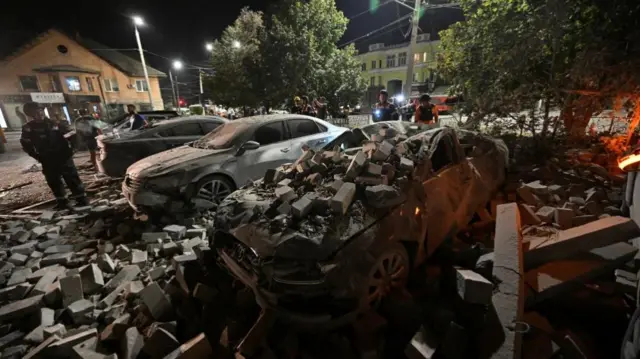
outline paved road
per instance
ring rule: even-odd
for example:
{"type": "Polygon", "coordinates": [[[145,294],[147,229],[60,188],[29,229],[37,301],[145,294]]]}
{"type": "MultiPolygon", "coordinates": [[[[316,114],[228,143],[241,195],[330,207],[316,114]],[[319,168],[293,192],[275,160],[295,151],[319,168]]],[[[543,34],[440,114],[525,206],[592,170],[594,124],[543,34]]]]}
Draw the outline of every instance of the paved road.
{"type": "Polygon", "coordinates": [[[2,166],[8,166],[19,165],[25,168],[30,166],[36,163],[36,161],[27,155],[22,149],[19,140],[21,135],[21,131],[12,131],[10,132],[5,132],[5,136],[7,140],[6,149],[5,153],[0,154],[0,163],[2,163],[2,166]]]}

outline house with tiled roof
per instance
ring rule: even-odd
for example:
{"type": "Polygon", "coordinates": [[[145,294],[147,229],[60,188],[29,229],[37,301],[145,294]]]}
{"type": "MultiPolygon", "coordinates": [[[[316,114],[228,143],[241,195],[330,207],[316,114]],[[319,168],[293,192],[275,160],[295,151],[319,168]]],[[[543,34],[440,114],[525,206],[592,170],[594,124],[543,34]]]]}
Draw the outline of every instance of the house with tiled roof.
{"type": "Polygon", "coordinates": [[[23,45],[0,54],[0,127],[19,129],[25,121],[22,106],[25,102],[33,101],[41,103],[49,117],[57,117],[72,122],[80,109],[85,108],[103,118],[113,118],[124,113],[127,104],[135,104],[139,110],[160,110],[164,108],[158,79],[166,76],[163,72],[148,66],[149,84],[145,81],[143,68],[140,61],[92,40],[69,36],[60,31],[52,29],[32,39],[23,45]],[[151,92],[151,102],[149,97],[148,88],[151,92]]]}

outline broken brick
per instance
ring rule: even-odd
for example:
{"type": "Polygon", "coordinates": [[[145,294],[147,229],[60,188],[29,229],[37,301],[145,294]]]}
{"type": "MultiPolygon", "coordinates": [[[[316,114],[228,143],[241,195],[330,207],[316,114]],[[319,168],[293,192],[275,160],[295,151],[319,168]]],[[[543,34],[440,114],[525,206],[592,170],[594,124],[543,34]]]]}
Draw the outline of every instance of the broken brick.
{"type": "Polygon", "coordinates": [[[108,291],[112,291],[122,284],[129,281],[134,280],[138,276],[140,272],[140,268],[135,265],[129,265],[124,267],[108,282],[106,284],[104,288],[108,291]]]}
{"type": "Polygon", "coordinates": [[[70,304],[79,300],[83,299],[83,290],[81,277],[78,275],[72,275],[74,276],[69,276],[59,279],[60,287],[62,294],[62,298],[63,306],[67,307],[70,304]]]}
{"type": "Polygon", "coordinates": [[[140,292],[140,296],[142,300],[149,310],[152,315],[154,319],[159,320],[164,317],[171,312],[171,306],[169,301],[166,295],[159,286],[157,282],[153,282],[146,287],[140,292]]]}
{"type": "Polygon", "coordinates": [[[144,345],[144,341],[143,337],[140,333],[136,327],[131,327],[126,330],[122,340],[122,353],[124,359],[133,359],[137,358],[142,349],[144,345]]]}
{"type": "Polygon", "coordinates": [[[554,218],[555,211],[554,207],[547,206],[543,206],[535,213],[538,218],[547,223],[552,223],[554,218]]]}
{"type": "Polygon", "coordinates": [[[283,202],[288,202],[286,203],[293,201],[297,196],[295,192],[292,187],[286,186],[282,186],[275,189],[275,196],[283,202]]]}
{"type": "Polygon", "coordinates": [[[342,214],[346,214],[348,208],[351,204],[354,198],[356,190],[356,185],[348,182],[343,184],[343,185],[333,198],[332,197],[331,203],[331,207],[334,212],[342,214]]]}
{"type": "Polygon", "coordinates": [[[465,301],[470,303],[486,305],[490,304],[492,295],[493,287],[492,283],[479,274],[470,270],[468,270],[457,268],[456,271],[458,295],[465,301]]]}
{"type": "Polygon", "coordinates": [[[103,274],[96,264],[88,264],[84,269],[80,271],[80,275],[84,294],[91,294],[97,292],[102,289],[104,285],[104,281],[103,274]]]}
{"type": "Polygon", "coordinates": [[[567,229],[572,227],[573,219],[575,217],[575,213],[573,209],[567,208],[556,208],[554,215],[554,222],[559,225],[561,229],[567,229]]]}
{"type": "Polygon", "coordinates": [[[518,204],[519,207],[521,215],[522,223],[528,225],[537,225],[541,223],[542,222],[541,218],[539,218],[535,212],[535,211],[530,205],[522,204],[518,204]]]}

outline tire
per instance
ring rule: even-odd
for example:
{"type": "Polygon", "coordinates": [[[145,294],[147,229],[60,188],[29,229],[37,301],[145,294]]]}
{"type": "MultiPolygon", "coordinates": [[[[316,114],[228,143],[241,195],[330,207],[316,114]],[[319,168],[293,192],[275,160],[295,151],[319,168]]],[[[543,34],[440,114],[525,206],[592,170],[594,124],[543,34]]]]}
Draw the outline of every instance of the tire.
{"type": "Polygon", "coordinates": [[[210,175],[201,179],[196,185],[192,194],[192,200],[197,198],[209,201],[214,203],[217,205],[225,198],[233,192],[236,188],[235,184],[227,177],[222,175],[210,175]]]}
{"type": "Polygon", "coordinates": [[[408,253],[404,245],[399,242],[384,242],[369,249],[369,253],[374,260],[370,268],[368,276],[362,292],[361,305],[362,309],[377,308],[383,298],[393,290],[404,291],[409,275],[411,268],[411,264],[408,253]]]}

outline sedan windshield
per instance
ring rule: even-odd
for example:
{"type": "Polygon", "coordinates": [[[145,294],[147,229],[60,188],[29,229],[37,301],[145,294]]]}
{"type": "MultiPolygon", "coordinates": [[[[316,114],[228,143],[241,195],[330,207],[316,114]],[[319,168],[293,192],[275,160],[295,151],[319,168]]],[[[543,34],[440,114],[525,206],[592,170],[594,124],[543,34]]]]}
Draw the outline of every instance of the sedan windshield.
{"type": "Polygon", "coordinates": [[[233,147],[235,139],[237,139],[246,129],[250,127],[249,123],[238,121],[226,123],[218,127],[197,141],[194,142],[192,146],[197,148],[218,149],[224,149],[233,147]]]}

